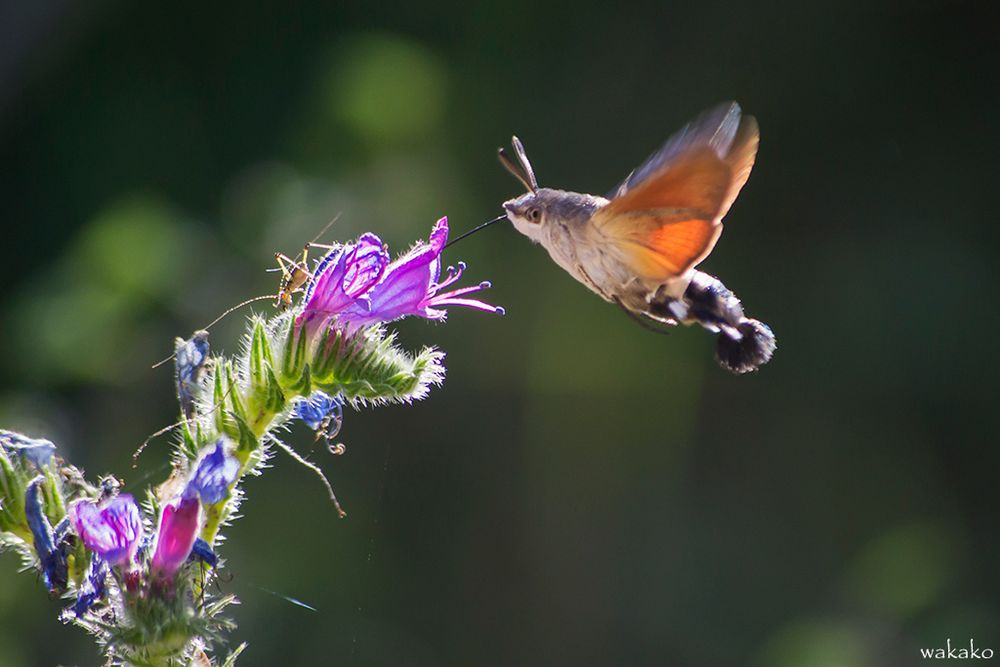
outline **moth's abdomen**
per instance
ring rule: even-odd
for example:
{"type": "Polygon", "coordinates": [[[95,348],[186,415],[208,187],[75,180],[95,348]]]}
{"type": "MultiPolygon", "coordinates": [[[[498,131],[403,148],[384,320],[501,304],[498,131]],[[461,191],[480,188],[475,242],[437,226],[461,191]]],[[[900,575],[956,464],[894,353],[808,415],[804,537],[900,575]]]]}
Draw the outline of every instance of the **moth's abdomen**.
{"type": "Polygon", "coordinates": [[[649,310],[653,316],[673,319],[688,323],[696,323],[717,334],[716,357],[721,366],[734,373],[741,374],[753,371],[770,361],[776,348],[776,339],[770,328],[758,320],[746,317],[740,300],[719,279],[696,270],[681,299],[664,299],[650,303],[649,310]]]}

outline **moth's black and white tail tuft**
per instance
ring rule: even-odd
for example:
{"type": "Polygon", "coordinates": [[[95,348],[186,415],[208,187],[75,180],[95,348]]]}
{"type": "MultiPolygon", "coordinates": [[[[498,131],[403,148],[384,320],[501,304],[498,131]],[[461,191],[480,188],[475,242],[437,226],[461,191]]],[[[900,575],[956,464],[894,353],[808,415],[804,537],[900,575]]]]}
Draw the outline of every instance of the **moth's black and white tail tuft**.
{"type": "Polygon", "coordinates": [[[736,374],[742,374],[754,371],[771,360],[776,347],[776,339],[770,328],[765,324],[755,319],[744,319],[737,327],[740,338],[733,337],[728,331],[720,331],[717,339],[716,350],[716,357],[721,366],[736,374]]]}
{"type": "Polygon", "coordinates": [[[694,276],[684,295],[684,303],[687,308],[687,318],[696,321],[704,327],[718,333],[716,357],[721,366],[734,373],[741,374],[751,372],[770,361],[776,348],[776,339],[770,328],[758,320],[745,317],[740,300],[716,278],[699,271],[694,276]]]}

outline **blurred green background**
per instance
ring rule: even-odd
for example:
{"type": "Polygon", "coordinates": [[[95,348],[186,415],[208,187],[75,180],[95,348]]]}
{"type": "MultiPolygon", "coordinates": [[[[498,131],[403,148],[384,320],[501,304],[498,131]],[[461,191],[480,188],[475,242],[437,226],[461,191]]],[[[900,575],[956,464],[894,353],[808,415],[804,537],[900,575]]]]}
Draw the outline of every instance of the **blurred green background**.
{"type": "MultiPolygon", "coordinates": [[[[996,4],[966,2],[576,3],[489,1],[434,7],[394,0],[371,3],[143,3],[34,0],[0,6],[0,209],[5,247],[1,286],[0,424],[50,439],[91,474],[118,471],[135,490],[164,476],[169,439],[157,440],[134,472],[129,455],[148,434],[176,419],[170,369],[149,369],[173,344],[242,298],[273,291],[272,253],[294,253],[339,212],[330,240],[375,230],[398,252],[447,213],[456,233],[488,219],[521,188],[497,165],[494,150],[515,132],[524,140],[542,185],[604,193],[691,116],[719,101],[737,98],[763,129],[758,163],[705,270],[720,276],[779,337],[776,359],[753,377],[732,377],[714,365],[711,336],[691,328],[666,338],[647,333],[576,283],[509,227],[498,226],[447,251],[446,261],[468,260],[468,280],[492,279],[491,301],[507,307],[506,318],[456,310],[443,327],[416,321],[400,324],[405,345],[438,344],[449,353],[447,383],[421,404],[347,414],[341,459],[316,451],[350,516],[338,522],[316,478],[279,453],[269,474],[248,484],[249,499],[223,550],[233,577],[221,586],[242,598],[234,640],[252,643],[239,664],[475,665],[754,665],[764,667],[851,667],[919,664],[919,648],[969,641],[1000,651],[996,375],[998,220],[991,193],[997,171],[996,4]],[[311,613],[265,591],[298,598],[319,609],[311,613]]],[[[101,662],[87,636],[56,621],[59,606],[10,554],[0,559],[0,667],[101,662]]],[[[212,330],[214,349],[235,350],[243,319],[235,315],[212,330]]],[[[302,429],[289,440],[307,449],[312,437],[302,429]]]]}

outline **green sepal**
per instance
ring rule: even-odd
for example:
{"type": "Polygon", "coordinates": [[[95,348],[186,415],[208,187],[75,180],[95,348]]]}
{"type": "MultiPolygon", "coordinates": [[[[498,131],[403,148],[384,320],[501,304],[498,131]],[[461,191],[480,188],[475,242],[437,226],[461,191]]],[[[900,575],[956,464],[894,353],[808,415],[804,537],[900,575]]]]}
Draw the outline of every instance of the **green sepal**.
{"type": "Polygon", "coordinates": [[[266,329],[262,320],[254,319],[249,357],[250,390],[256,394],[266,392],[267,384],[267,374],[273,366],[266,329]]]}
{"type": "Polygon", "coordinates": [[[24,502],[25,484],[14,468],[13,463],[4,452],[0,450],[0,501],[0,517],[4,521],[3,530],[17,533],[22,536],[26,534],[30,536],[24,509],[24,502]]]}
{"type": "Polygon", "coordinates": [[[76,540],[74,550],[68,554],[67,559],[68,572],[70,580],[73,581],[78,588],[82,586],[91,560],[90,552],[86,548],[81,540],[76,540]]]}
{"type": "Polygon", "coordinates": [[[291,381],[300,377],[303,369],[307,362],[309,341],[305,328],[296,326],[294,317],[290,317],[288,329],[286,334],[281,371],[284,380],[291,381]]]}
{"type": "Polygon", "coordinates": [[[61,488],[54,474],[52,466],[50,465],[45,468],[43,473],[46,481],[42,488],[45,500],[44,509],[49,520],[54,526],[66,516],[66,506],[61,492],[61,488]]]}
{"type": "Polygon", "coordinates": [[[247,407],[238,385],[237,376],[231,361],[227,361],[226,365],[226,369],[228,388],[228,400],[233,414],[238,416],[245,420],[248,420],[248,414],[247,407]]]}
{"type": "Polygon", "coordinates": [[[430,385],[441,382],[444,370],[440,362],[444,355],[433,348],[423,348],[416,357],[403,352],[394,345],[394,336],[385,334],[384,330],[377,328],[348,337],[336,329],[330,330],[319,345],[313,361],[313,384],[330,393],[343,393],[346,398],[377,402],[386,401],[407,401],[423,398],[430,385]]]}
{"type": "Polygon", "coordinates": [[[226,366],[222,364],[220,359],[217,359],[215,366],[213,395],[214,413],[213,418],[215,429],[220,432],[226,431],[225,407],[226,389],[226,366]]]}
{"type": "Polygon", "coordinates": [[[259,440],[246,420],[239,415],[234,413],[233,416],[237,429],[237,433],[235,437],[237,444],[237,455],[244,464],[249,453],[255,450],[259,447],[259,440]]]}
{"type": "Polygon", "coordinates": [[[270,367],[266,369],[267,388],[266,389],[265,409],[272,413],[280,412],[284,407],[286,402],[286,398],[281,386],[270,367]]]}
{"type": "Polygon", "coordinates": [[[199,443],[201,432],[200,424],[196,424],[197,433],[192,435],[189,425],[191,423],[186,421],[182,423],[181,430],[182,440],[178,447],[183,456],[189,460],[194,461],[198,456],[200,448],[199,443]]]}
{"type": "Polygon", "coordinates": [[[326,333],[320,343],[312,365],[314,366],[314,375],[320,378],[328,378],[333,372],[334,364],[341,355],[345,342],[345,337],[342,331],[331,327],[326,333]]]}
{"type": "Polygon", "coordinates": [[[294,394],[302,396],[307,396],[311,394],[313,382],[311,366],[307,364],[302,369],[301,373],[295,381],[288,387],[294,394]]]}

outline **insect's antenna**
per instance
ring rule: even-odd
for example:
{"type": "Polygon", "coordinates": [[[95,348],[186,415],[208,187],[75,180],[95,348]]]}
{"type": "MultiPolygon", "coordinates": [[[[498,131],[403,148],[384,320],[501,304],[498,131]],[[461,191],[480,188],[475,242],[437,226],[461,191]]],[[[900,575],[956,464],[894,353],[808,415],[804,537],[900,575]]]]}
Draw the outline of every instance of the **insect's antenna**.
{"type": "MultiPolygon", "coordinates": [[[[207,330],[216,324],[231,313],[249,304],[257,301],[274,299],[274,295],[260,295],[246,300],[228,309],[201,330],[207,330]]],[[[153,370],[175,358],[176,352],[151,366],[153,370]]]]}
{"type": "Polygon", "coordinates": [[[504,148],[500,147],[498,150],[498,158],[502,165],[529,191],[534,192],[536,188],[533,187],[529,178],[523,171],[521,167],[511,159],[504,148]]]}
{"type": "Polygon", "coordinates": [[[138,467],[138,459],[144,450],[152,440],[186,423],[188,420],[182,420],[161,429],[148,436],[135,452],[133,454],[133,468],[138,467]]]}
{"type": "Polygon", "coordinates": [[[228,315],[244,306],[257,301],[268,299],[273,299],[274,295],[263,295],[255,297],[246,300],[228,309],[209,324],[203,328],[205,331],[220,321],[228,315]]]}
{"type": "MultiPolygon", "coordinates": [[[[148,436],[133,454],[133,469],[137,467],[139,457],[152,440],[190,422],[188,419],[184,419],[161,429],[148,436]]],[[[235,386],[230,386],[223,395],[220,401],[212,406],[208,412],[211,413],[225,405],[227,399],[235,386]]]]}
{"type": "Polygon", "coordinates": [[[481,224],[470,230],[462,234],[445,244],[444,248],[446,248],[489,226],[501,221],[507,219],[505,214],[481,224]]]}
{"type": "Polygon", "coordinates": [[[338,212],[314,238],[310,241],[309,245],[316,243],[338,220],[341,217],[342,213],[338,212]]]}
{"type": "Polygon", "coordinates": [[[537,191],[538,187],[536,178],[532,167],[526,155],[523,145],[517,136],[512,136],[512,143],[518,158],[529,181],[530,185],[529,189],[533,192],[537,191]]]}
{"type": "Polygon", "coordinates": [[[176,354],[175,353],[157,362],[151,366],[151,369],[155,369],[164,364],[170,361],[175,358],[176,354]]]}

